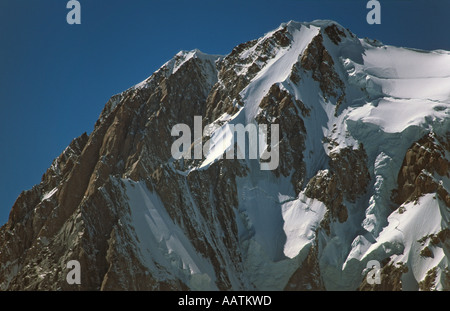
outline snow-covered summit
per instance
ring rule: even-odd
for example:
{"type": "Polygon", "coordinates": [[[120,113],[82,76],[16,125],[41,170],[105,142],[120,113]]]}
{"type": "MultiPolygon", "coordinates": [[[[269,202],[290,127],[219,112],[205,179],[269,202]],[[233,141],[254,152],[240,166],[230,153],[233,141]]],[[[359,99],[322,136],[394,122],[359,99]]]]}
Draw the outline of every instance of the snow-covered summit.
{"type": "MultiPolygon", "coordinates": [[[[199,60],[204,63],[215,67],[215,63],[225,56],[220,55],[216,55],[208,54],[201,52],[198,48],[190,51],[183,50],[179,52],[171,59],[164,64],[155,74],[162,72],[166,78],[176,73],[181,67],[192,59],[199,60]]],[[[143,81],[137,84],[132,88],[139,89],[145,87],[151,79],[154,74],[143,81]]]]}
{"type": "Polygon", "coordinates": [[[191,59],[198,59],[212,63],[214,63],[225,56],[219,55],[214,55],[206,54],[197,49],[189,51],[181,51],[176,54],[175,57],[165,64],[163,67],[167,67],[168,71],[168,75],[174,74],[182,65],[191,59]]]}

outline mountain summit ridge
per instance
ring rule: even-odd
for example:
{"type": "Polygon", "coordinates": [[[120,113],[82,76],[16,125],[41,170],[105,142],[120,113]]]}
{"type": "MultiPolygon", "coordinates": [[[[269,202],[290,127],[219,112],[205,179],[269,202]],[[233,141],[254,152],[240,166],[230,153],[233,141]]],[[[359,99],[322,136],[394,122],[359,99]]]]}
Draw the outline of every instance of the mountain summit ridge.
{"type": "Polygon", "coordinates": [[[106,104],[91,134],[75,138],[45,173],[40,184],[21,194],[12,208],[8,222],[0,228],[0,290],[391,290],[449,290],[450,274],[448,269],[450,186],[450,52],[426,52],[384,45],[378,41],[359,38],[336,22],[316,20],[310,23],[287,22],[258,39],[239,44],[227,56],[209,55],[196,50],[179,52],[148,78],[111,98],[106,104]],[[227,124],[279,124],[279,165],[274,171],[261,171],[259,159],[228,160],[220,157],[235,144],[227,136],[227,124]],[[181,123],[193,128],[195,116],[201,116],[204,123],[216,126],[208,135],[214,149],[201,159],[174,159],[171,154],[172,128],[181,123]],[[81,286],[66,283],[67,262],[78,260],[81,266],[81,286]],[[380,262],[381,284],[372,284],[367,280],[368,262],[380,262]]]}

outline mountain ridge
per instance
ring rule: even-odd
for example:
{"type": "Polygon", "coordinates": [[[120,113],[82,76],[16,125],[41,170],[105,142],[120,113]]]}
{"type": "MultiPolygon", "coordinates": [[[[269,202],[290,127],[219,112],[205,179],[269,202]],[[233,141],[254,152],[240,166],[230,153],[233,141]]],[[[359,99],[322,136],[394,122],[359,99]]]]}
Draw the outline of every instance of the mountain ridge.
{"type": "Polygon", "coordinates": [[[448,255],[449,247],[448,231],[450,160],[450,90],[446,85],[450,70],[450,52],[420,52],[383,45],[379,42],[360,39],[334,21],[314,21],[306,24],[289,21],[260,38],[238,45],[226,56],[208,55],[197,50],[180,52],[148,78],[109,100],[90,135],[85,134],[74,140],[45,173],[40,184],[21,194],[12,209],[9,220],[0,230],[0,289],[5,290],[23,289],[52,290],[156,290],[160,289],[223,290],[308,290],[449,289],[448,255]],[[182,122],[193,128],[194,116],[202,116],[203,121],[217,126],[210,137],[222,155],[234,143],[223,139],[227,124],[280,124],[280,165],[273,171],[260,171],[258,160],[226,160],[211,154],[200,160],[174,160],[170,153],[173,126],[182,122]],[[67,285],[65,264],[74,258],[82,265],[81,286],[67,285]],[[367,264],[371,259],[382,263],[382,285],[371,285],[366,282],[367,264]],[[407,66],[412,61],[426,66],[407,66]],[[409,234],[398,235],[398,227],[409,234]],[[423,221],[425,214],[430,219],[429,223],[423,221]]]}

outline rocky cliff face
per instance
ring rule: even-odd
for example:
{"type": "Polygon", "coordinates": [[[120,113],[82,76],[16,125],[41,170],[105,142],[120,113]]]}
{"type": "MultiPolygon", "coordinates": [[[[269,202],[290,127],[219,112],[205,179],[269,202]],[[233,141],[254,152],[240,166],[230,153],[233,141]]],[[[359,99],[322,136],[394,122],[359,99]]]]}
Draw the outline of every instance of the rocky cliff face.
{"type": "Polygon", "coordinates": [[[449,247],[448,232],[450,179],[450,112],[448,80],[450,66],[433,66],[450,62],[450,52],[418,52],[386,46],[359,38],[332,21],[316,21],[311,23],[290,22],[256,40],[241,44],[225,56],[206,55],[199,51],[180,52],[146,80],[109,100],[90,135],[84,134],[73,141],[44,174],[40,184],[21,194],[12,208],[9,220],[0,230],[0,290],[208,290],[253,289],[261,290],[390,289],[449,289],[448,255],[449,247]],[[235,143],[223,138],[228,124],[279,124],[279,166],[273,171],[260,170],[260,159],[228,159],[219,157],[235,143]],[[219,154],[204,154],[202,159],[173,159],[171,128],[182,123],[194,129],[194,116],[202,116],[203,123],[217,126],[202,141],[210,138],[219,154]],[[369,260],[378,260],[382,268],[382,284],[371,285],[365,280],[369,260]],[[79,260],[81,267],[81,285],[71,285],[66,282],[69,260],[79,260]],[[424,84],[432,75],[435,93],[413,89],[415,82],[424,84]],[[418,68],[408,68],[412,60],[417,60],[418,68]]]}

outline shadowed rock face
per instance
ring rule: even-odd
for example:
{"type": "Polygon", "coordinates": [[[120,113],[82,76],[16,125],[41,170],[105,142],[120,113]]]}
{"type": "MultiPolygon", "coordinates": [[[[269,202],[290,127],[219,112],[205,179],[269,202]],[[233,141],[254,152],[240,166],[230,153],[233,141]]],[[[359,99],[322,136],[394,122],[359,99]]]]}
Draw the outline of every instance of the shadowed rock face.
{"type": "Polygon", "coordinates": [[[361,144],[360,149],[354,149],[346,148],[337,153],[330,154],[330,170],[320,172],[310,180],[306,188],[305,194],[310,197],[318,199],[326,204],[328,211],[322,223],[324,228],[329,232],[329,225],[330,220],[336,219],[341,223],[345,222],[348,217],[348,211],[344,204],[344,199],[353,202],[359,197],[365,193],[368,184],[370,180],[370,175],[367,168],[367,156],[363,147],[361,144]]]}
{"type": "MultiPolygon", "coordinates": [[[[345,96],[345,93],[343,92],[344,84],[337,73],[334,71],[333,67],[335,63],[328,51],[323,44],[323,34],[319,34],[310,42],[301,59],[302,67],[306,70],[312,72],[312,78],[320,83],[320,87],[324,96],[327,97],[332,97],[345,96]]],[[[333,37],[335,41],[338,37],[333,37]]]]}
{"type": "Polygon", "coordinates": [[[4,251],[0,255],[3,263],[11,262],[14,277],[9,281],[8,270],[2,272],[2,283],[13,289],[68,289],[64,275],[66,271],[65,263],[72,258],[79,258],[83,272],[81,289],[181,289],[186,287],[179,281],[161,281],[148,274],[136,258],[136,249],[126,243],[128,233],[118,227],[119,219],[127,214],[126,200],[114,179],[120,177],[146,181],[149,188],[158,192],[167,203],[167,208],[182,211],[182,190],[179,186],[176,176],[169,182],[168,174],[174,173],[162,165],[170,158],[171,137],[170,132],[172,126],[177,123],[192,124],[194,115],[201,115],[210,86],[205,79],[205,66],[215,67],[214,63],[206,65],[206,61],[194,59],[184,64],[183,69],[168,77],[164,77],[164,68],[153,75],[147,88],[140,90],[131,89],[121,94],[115,107],[109,101],[90,137],[85,134],[74,140],[46,173],[41,184],[22,194],[13,207],[9,221],[1,230],[4,251]],[[47,271],[56,270],[50,277],[34,278],[40,270],[47,271]],[[43,199],[54,187],[56,192],[47,199],[43,199]],[[116,262],[125,263],[119,270],[116,262]]]}
{"type": "Polygon", "coordinates": [[[318,251],[316,246],[312,246],[306,258],[303,262],[300,268],[298,268],[289,280],[285,288],[286,291],[323,291],[326,289],[323,283],[322,278],[320,272],[318,251]]]}
{"type": "Polygon", "coordinates": [[[194,58],[186,62],[176,73],[166,76],[164,67],[150,78],[145,88],[129,90],[111,99],[107,104],[93,132],[89,137],[85,134],[74,140],[46,173],[41,184],[22,194],[12,209],[10,220],[1,230],[2,252],[0,256],[2,263],[12,263],[9,267],[1,271],[0,282],[5,289],[74,289],[65,282],[66,268],[64,264],[74,258],[80,261],[82,273],[81,290],[149,290],[188,289],[185,284],[162,269],[163,278],[151,274],[138,258],[139,251],[133,243],[132,232],[120,226],[120,221],[129,217],[129,208],[119,178],[128,178],[135,181],[144,181],[149,190],[154,191],[159,195],[173,221],[183,228],[199,253],[211,260],[218,276],[217,283],[219,289],[230,289],[229,279],[224,270],[223,257],[232,262],[239,262],[236,227],[233,211],[237,204],[235,178],[246,174],[245,168],[236,161],[225,161],[215,164],[206,171],[196,171],[186,177],[175,172],[166,162],[171,158],[170,149],[174,138],[170,135],[171,128],[178,123],[184,123],[193,127],[194,116],[204,115],[207,97],[212,87],[211,82],[206,80],[207,75],[216,70],[216,64],[208,60],[194,58]],[[206,228],[199,232],[199,224],[191,219],[193,207],[199,210],[206,228]],[[194,202],[186,200],[185,190],[190,193],[194,202]],[[222,255],[218,249],[218,245],[230,252],[222,255]],[[54,187],[56,192],[47,199],[43,199],[54,187]],[[43,275],[39,271],[52,271],[43,275]],[[208,232],[208,236],[201,235],[203,231],[208,232]]]}
{"type": "Polygon", "coordinates": [[[450,143],[448,137],[440,138],[430,134],[425,136],[411,146],[406,153],[404,160],[398,175],[398,188],[393,190],[393,200],[396,204],[400,205],[407,202],[416,200],[424,194],[437,192],[442,201],[450,208],[450,195],[442,185],[432,176],[436,174],[442,177],[450,177],[450,162],[446,157],[445,153],[450,151],[450,143]]]}
{"type": "MultiPolygon", "coordinates": [[[[284,90],[280,90],[279,85],[273,84],[266,96],[262,100],[260,104],[261,112],[255,119],[260,124],[270,124],[272,123],[280,125],[280,147],[280,163],[278,167],[274,172],[277,176],[282,175],[288,177],[294,168],[294,171],[291,180],[293,186],[297,193],[303,188],[305,170],[303,158],[303,153],[305,148],[304,143],[306,132],[303,118],[307,117],[310,111],[301,101],[294,99],[291,94],[284,90]]],[[[268,135],[270,138],[270,126],[268,135]]]]}
{"type": "Polygon", "coordinates": [[[380,274],[380,278],[386,281],[379,284],[369,284],[365,278],[358,289],[358,290],[363,291],[402,291],[402,285],[401,278],[404,273],[408,272],[408,268],[402,263],[392,264],[393,263],[388,264],[388,263],[383,266],[380,274]]]}
{"type": "MultiPolygon", "coordinates": [[[[259,39],[238,45],[228,56],[210,56],[197,51],[179,53],[145,81],[111,98],[106,104],[91,134],[75,138],[45,173],[40,184],[21,194],[12,208],[9,220],[0,230],[0,290],[179,290],[206,289],[233,290],[245,289],[325,290],[330,282],[340,284],[340,278],[328,273],[329,266],[342,271],[343,258],[331,264],[327,251],[338,246],[349,254],[353,238],[364,229],[353,227],[358,223],[374,183],[369,148],[355,140],[352,145],[340,146],[323,132],[317,133],[317,123],[335,118],[346,119],[342,115],[349,85],[347,73],[341,70],[341,55],[336,52],[347,39],[360,46],[358,39],[335,23],[304,24],[289,22],[259,39]],[[204,123],[225,124],[223,116],[242,116],[247,102],[242,93],[279,61],[282,53],[295,53],[293,61],[285,65],[284,79],[271,81],[257,103],[253,121],[258,124],[279,124],[279,166],[275,171],[261,172],[253,161],[220,159],[202,167],[203,159],[172,159],[171,147],[176,138],[171,135],[172,126],[182,123],[194,128],[194,116],[201,116],[204,123]],[[287,222],[287,206],[290,202],[311,204],[296,212],[320,214],[320,210],[309,210],[315,206],[324,206],[324,212],[306,233],[291,234],[285,227],[287,222]],[[69,260],[79,260],[81,267],[81,285],[69,285],[66,281],[69,260]],[[290,238],[300,238],[308,240],[295,257],[288,258],[283,244],[290,238]],[[306,43],[304,50],[294,50],[298,30],[313,31],[318,30],[306,43]],[[347,230],[355,236],[339,240],[347,230]],[[331,114],[323,107],[328,104],[332,107],[331,114]]],[[[398,173],[398,186],[391,199],[398,205],[415,200],[425,193],[436,193],[448,206],[450,201],[448,191],[429,175],[449,176],[449,137],[424,136],[408,149],[398,173]]],[[[381,273],[394,276],[390,282],[374,289],[402,289],[401,278],[408,268],[386,261],[381,273]]],[[[448,245],[448,231],[424,237],[424,241],[435,241],[434,246],[444,248],[448,245]]],[[[373,290],[360,275],[349,285],[352,289],[373,290]]],[[[430,269],[428,279],[421,280],[421,288],[432,288],[436,278],[436,271],[430,269]]],[[[299,228],[308,227],[307,219],[297,219],[299,228]]],[[[358,100],[365,94],[353,92],[358,100]]]]}

